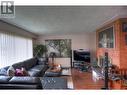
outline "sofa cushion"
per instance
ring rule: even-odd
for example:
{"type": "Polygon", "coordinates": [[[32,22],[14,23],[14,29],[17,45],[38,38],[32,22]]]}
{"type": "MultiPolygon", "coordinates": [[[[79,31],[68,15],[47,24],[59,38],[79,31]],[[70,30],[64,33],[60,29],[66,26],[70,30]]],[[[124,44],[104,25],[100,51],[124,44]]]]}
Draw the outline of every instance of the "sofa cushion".
{"type": "Polygon", "coordinates": [[[21,67],[23,67],[28,70],[30,68],[34,66],[34,64],[35,66],[37,62],[37,58],[32,58],[30,59],[29,59],[25,61],[13,64],[12,67],[13,65],[14,69],[21,69],[21,67]]]}
{"type": "Polygon", "coordinates": [[[36,77],[14,77],[8,81],[10,82],[8,83],[13,83],[16,84],[14,83],[21,84],[35,84],[40,83],[40,79],[36,77]]]}
{"type": "Polygon", "coordinates": [[[33,67],[29,70],[41,71],[44,67],[44,65],[37,65],[33,67]]]}
{"type": "Polygon", "coordinates": [[[38,64],[41,65],[46,65],[46,62],[44,61],[38,61],[38,64]]]}
{"type": "Polygon", "coordinates": [[[0,83],[8,83],[8,81],[13,77],[9,76],[0,76],[0,83]]]}
{"type": "Polygon", "coordinates": [[[21,69],[19,68],[24,67],[24,63],[22,62],[18,62],[20,63],[16,63],[12,65],[15,70],[17,69],[21,69]]]}
{"type": "Polygon", "coordinates": [[[40,78],[36,77],[16,77],[4,76],[0,76],[0,89],[42,89],[42,87],[41,83],[40,78]]]}
{"type": "Polygon", "coordinates": [[[33,70],[29,70],[28,72],[30,76],[34,77],[38,77],[40,75],[40,71],[33,70]]]}
{"type": "Polygon", "coordinates": [[[44,57],[42,58],[38,58],[38,64],[41,65],[46,65],[48,63],[48,59],[44,57]]]}
{"type": "Polygon", "coordinates": [[[10,66],[7,66],[0,69],[5,69],[7,71],[10,66]]]}
{"type": "Polygon", "coordinates": [[[1,70],[0,68],[0,75],[5,75],[6,77],[7,73],[6,69],[2,68],[1,70]]]}
{"type": "Polygon", "coordinates": [[[0,69],[0,75],[4,75],[7,76],[7,71],[10,66],[7,66],[0,69]]]}
{"type": "Polygon", "coordinates": [[[25,69],[28,70],[37,64],[37,58],[32,58],[30,59],[29,59],[23,62],[25,69]]]}

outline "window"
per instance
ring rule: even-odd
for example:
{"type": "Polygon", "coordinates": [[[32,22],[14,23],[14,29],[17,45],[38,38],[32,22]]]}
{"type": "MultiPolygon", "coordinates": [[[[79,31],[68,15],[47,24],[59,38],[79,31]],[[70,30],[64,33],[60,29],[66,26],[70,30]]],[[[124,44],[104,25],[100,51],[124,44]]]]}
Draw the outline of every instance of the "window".
{"type": "Polygon", "coordinates": [[[28,59],[33,57],[33,51],[32,47],[33,49],[32,44],[32,38],[30,38],[19,36],[15,34],[11,33],[6,33],[0,32],[0,67],[8,66],[15,63],[28,59]]]}

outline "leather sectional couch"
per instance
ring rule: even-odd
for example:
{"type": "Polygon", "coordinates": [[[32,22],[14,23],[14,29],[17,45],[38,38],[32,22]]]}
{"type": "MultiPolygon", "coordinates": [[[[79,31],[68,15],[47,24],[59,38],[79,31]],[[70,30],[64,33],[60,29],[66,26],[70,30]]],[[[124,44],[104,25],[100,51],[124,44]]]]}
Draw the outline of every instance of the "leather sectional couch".
{"type": "Polygon", "coordinates": [[[0,89],[42,89],[43,88],[41,84],[41,82],[39,77],[19,77],[13,76],[15,77],[7,76],[0,76],[0,89]]]}
{"type": "Polygon", "coordinates": [[[10,66],[6,66],[6,67],[0,69],[0,89],[42,89],[40,77],[44,77],[43,76],[45,72],[48,68],[48,65],[44,64],[47,62],[43,62],[39,63],[37,58],[32,58],[30,59],[29,59],[25,61],[14,64],[11,66],[15,69],[20,69],[21,67],[25,68],[28,72],[30,76],[9,76],[7,75],[7,71],[10,66]]]}

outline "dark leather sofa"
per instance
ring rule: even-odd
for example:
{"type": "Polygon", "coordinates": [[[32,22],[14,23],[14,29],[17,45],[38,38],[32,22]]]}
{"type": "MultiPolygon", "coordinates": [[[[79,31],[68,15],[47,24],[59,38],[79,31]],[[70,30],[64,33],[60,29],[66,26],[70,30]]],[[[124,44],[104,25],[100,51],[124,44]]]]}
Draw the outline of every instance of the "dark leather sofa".
{"type": "Polygon", "coordinates": [[[29,59],[25,61],[14,64],[11,66],[15,69],[21,69],[19,68],[24,67],[28,72],[30,76],[9,76],[7,75],[7,71],[10,66],[6,66],[6,67],[0,69],[0,89],[40,89],[42,88],[40,78],[38,77],[43,77],[43,76],[45,72],[48,68],[48,65],[44,64],[46,63],[42,63],[38,62],[38,59],[36,58],[33,58],[29,59]]]}
{"type": "Polygon", "coordinates": [[[41,82],[39,77],[27,77],[29,76],[25,77],[17,77],[13,76],[15,77],[7,76],[0,76],[0,89],[42,89],[43,88],[41,84],[41,82]]]}

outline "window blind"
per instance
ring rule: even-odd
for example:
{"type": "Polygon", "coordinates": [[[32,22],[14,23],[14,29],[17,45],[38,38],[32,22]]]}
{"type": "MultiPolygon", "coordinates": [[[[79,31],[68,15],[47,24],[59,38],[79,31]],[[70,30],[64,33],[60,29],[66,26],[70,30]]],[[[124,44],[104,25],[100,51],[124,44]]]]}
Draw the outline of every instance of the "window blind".
{"type": "Polygon", "coordinates": [[[34,57],[33,56],[32,38],[30,38],[19,36],[9,32],[9,33],[0,32],[0,67],[8,66],[21,61],[34,57]]]}

